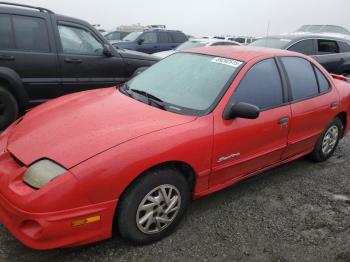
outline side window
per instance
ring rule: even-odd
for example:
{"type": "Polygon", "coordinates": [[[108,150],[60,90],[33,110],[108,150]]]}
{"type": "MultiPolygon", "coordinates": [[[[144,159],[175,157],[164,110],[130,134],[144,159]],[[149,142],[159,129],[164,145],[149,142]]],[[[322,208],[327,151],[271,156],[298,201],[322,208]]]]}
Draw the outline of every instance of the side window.
{"type": "Polygon", "coordinates": [[[14,15],[13,17],[14,33],[17,46],[17,49],[26,51],[49,52],[50,50],[49,44],[48,33],[46,25],[46,21],[44,19],[31,17],[21,16],[14,15]]]}
{"type": "Polygon", "coordinates": [[[339,41],[338,44],[340,48],[340,52],[343,53],[345,53],[350,52],[350,43],[339,41]]]}
{"type": "Polygon", "coordinates": [[[102,55],[103,51],[103,46],[89,31],[76,27],[61,25],[58,26],[63,53],[74,54],[100,55],[102,55]]]}
{"type": "Polygon", "coordinates": [[[336,41],[330,40],[318,40],[318,54],[326,54],[339,53],[339,47],[336,41]]]}
{"type": "Polygon", "coordinates": [[[173,40],[174,38],[175,43],[182,43],[187,41],[187,37],[182,33],[178,32],[172,32],[173,40]]]}
{"type": "Polygon", "coordinates": [[[153,44],[157,43],[157,36],[156,32],[149,32],[145,33],[139,38],[144,39],[144,44],[153,44]]]}
{"type": "Polygon", "coordinates": [[[0,49],[15,49],[13,36],[11,25],[11,19],[9,15],[6,15],[0,14],[0,49]]]}
{"type": "Polygon", "coordinates": [[[320,89],[321,94],[322,93],[328,91],[330,88],[330,84],[329,82],[321,71],[315,66],[314,65],[315,70],[319,85],[320,89]]]}
{"type": "Polygon", "coordinates": [[[303,99],[317,95],[319,93],[316,79],[314,71],[310,62],[302,58],[296,57],[282,57],[281,59],[284,66],[291,86],[292,92],[293,100],[298,100],[303,99]]]}
{"type": "Polygon", "coordinates": [[[104,37],[108,40],[120,40],[122,39],[121,34],[122,33],[117,32],[113,32],[108,34],[104,37]]]}
{"type": "Polygon", "coordinates": [[[172,40],[170,34],[166,32],[160,32],[159,35],[159,42],[162,43],[172,43],[172,40]]]}
{"type": "Polygon", "coordinates": [[[268,59],[254,65],[246,74],[235,91],[233,99],[234,99],[234,102],[244,102],[256,105],[261,109],[265,109],[279,106],[279,105],[283,104],[283,92],[281,78],[274,59],[268,59]]]}
{"type": "Polygon", "coordinates": [[[305,54],[306,55],[314,55],[314,53],[313,40],[303,40],[291,46],[288,50],[305,54]]]}

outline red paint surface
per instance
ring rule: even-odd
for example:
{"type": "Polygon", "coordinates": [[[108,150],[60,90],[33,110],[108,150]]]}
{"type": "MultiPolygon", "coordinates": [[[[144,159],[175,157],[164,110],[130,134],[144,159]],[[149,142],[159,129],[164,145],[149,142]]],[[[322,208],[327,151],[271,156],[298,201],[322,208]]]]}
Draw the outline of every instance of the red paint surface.
{"type": "MultiPolygon", "coordinates": [[[[307,154],[311,151],[317,138],[331,120],[340,113],[345,113],[350,124],[350,85],[343,80],[335,80],[312,59],[302,55],[281,50],[261,49],[242,47],[213,47],[190,50],[195,52],[236,59],[247,63],[237,76],[213,112],[203,117],[185,116],[160,110],[127,97],[114,88],[102,89],[74,94],[51,101],[28,112],[19,123],[15,123],[0,135],[0,221],[23,243],[35,249],[47,249],[85,244],[111,237],[112,231],[112,222],[118,200],[128,186],[141,174],[148,169],[159,164],[174,161],[182,162],[192,167],[195,173],[194,198],[214,192],[240,180],[307,154]],[[322,96],[262,112],[259,118],[255,120],[239,119],[225,120],[221,117],[230,97],[244,75],[253,64],[267,58],[284,55],[304,57],[316,64],[332,84],[332,91],[322,96]],[[31,163],[43,158],[48,158],[70,170],[39,190],[32,189],[23,182],[23,174],[31,163]],[[100,214],[101,221],[79,227],[71,227],[72,220],[100,214]],[[219,158],[238,152],[241,156],[218,163],[219,158]],[[288,124],[278,126],[278,121],[282,116],[290,119],[288,124]],[[336,100],[339,104],[338,108],[334,110],[328,106],[336,100]]],[[[345,129],[349,131],[349,124],[345,129]]]]}

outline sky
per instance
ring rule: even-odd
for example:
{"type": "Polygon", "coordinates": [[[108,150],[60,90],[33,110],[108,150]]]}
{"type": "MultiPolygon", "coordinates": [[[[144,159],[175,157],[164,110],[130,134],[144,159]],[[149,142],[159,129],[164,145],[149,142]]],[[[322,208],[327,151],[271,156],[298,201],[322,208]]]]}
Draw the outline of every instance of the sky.
{"type": "Polygon", "coordinates": [[[299,27],[304,24],[334,24],[343,26],[350,30],[350,0],[238,0],[143,0],[100,0],[96,1],[86,0],[7,0],[13,2],[45,7],[57,13],[82,19],[92,24],[100,24],[104,29],[109,30],[113,29],[120,25],[128,25],[138,23],[143,25],[156,24],[164,24],[169,29],[176,29],[195,36],[234,35],[241,35],[262,36],[295,31],[299,27]]]}

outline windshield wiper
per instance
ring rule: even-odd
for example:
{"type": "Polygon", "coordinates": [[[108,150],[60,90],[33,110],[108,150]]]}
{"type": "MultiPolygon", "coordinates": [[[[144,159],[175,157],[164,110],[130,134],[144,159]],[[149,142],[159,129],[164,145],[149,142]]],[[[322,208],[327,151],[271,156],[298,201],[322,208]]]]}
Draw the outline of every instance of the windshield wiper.
{"type": "Polygon", "coordinates": [[[167,110],[165,106],[165,102],[159,98],[145,91],[136,89],[131,89],[132,92],[136,93],[145,97],[146,97],[149,105],[154,105],[161,109],[166,110],[167,110]]]}
{"type": "Polygon", "coordinates": [[[124,85],[118,89],[122,92],[122,93],[130,97],[133,97],[130,91],[128,84],[124,83],[124,85]]]}

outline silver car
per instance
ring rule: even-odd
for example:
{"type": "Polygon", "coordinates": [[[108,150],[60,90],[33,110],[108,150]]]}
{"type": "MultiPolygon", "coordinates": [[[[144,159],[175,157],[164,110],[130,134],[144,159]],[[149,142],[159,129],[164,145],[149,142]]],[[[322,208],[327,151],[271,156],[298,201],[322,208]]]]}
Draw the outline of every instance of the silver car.
{"type": "Polygon", "coordinates": [[[196,39],[191,39],[178,46],[176,49],[165,51],[152,54],[160,58],[164,58],[170,55],[183,50],[197,47],[212,46],[234,45],[241,45],[240,43],[233,41],[220,39],[212,38],[200,38],[196,39]]]}

